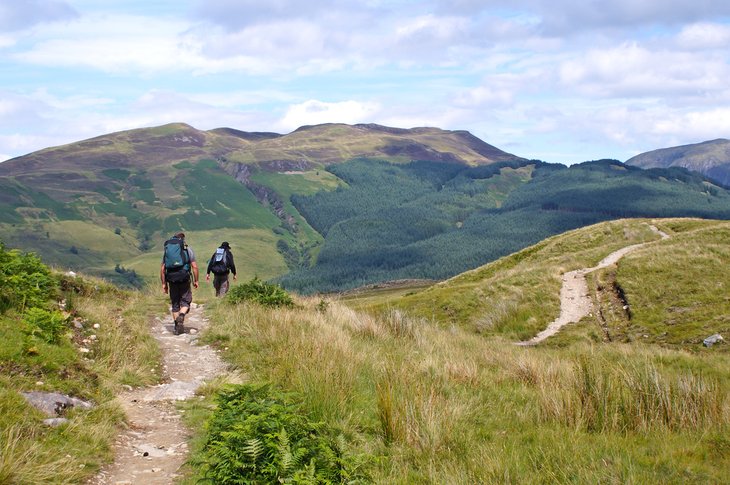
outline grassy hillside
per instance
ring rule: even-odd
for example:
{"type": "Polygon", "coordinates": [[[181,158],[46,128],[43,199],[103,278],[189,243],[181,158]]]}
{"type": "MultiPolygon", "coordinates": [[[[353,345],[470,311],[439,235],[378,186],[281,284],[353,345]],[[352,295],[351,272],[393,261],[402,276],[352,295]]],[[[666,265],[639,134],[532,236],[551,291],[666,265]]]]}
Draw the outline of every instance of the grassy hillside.
{"type": "Polygon", "coordinates": [[[148,331],[148,313],[164,313],[164,305],[135,293],[125,292],[102,282],[52,273],[35,256],[7,250],[0,242],[0,387],[0,483],[81,483],[92,475],[100,465],[111,458],[111,449],[117,429],[125,418],[112,396],[124,385],[135,386],[156,383],[161,373],[158,349],[148,331]],[[22,392],[48,392],[61,393],[92,403],[95,407],[90,410],[73,409],[65,413],[67,422],[54,427],[42,423],[47,416],[30,405],[23,396],[22,392]]]}
{"type": "MultiPolygon", "coordinates": [[[[606,222],[558,235],[499,260],[424,289],[413,289],[408,294],[383,292],[374,297],[367,293],[345,297],[347,304],[359,309],[385,314],[393,308],[446,325],[454,325],[485,335],[504,337],[512,341],[525,340],[535,335],[558,316],[561,275],[569,271],[594,266],[603,258],[617,249],[641,242],[654,242],[622,258],[617,265],[588,275],[589,292],[600,311],[585,319],[582,324],[548,340],[546,345],[561,345],[578,340],[651,343],[703,352],[702,340],[715,333],[730,334],[730,325],[724,315],[730,313],[730,304],[725,296],[730,280],[724,270],[730,255],[723,242],[730,233],[730,222],[693,219],[638,219],[606,222]],[[649,228],[653,225],[672,236],[664,241],[649,228]]],[[[728,345],[712,351],[728,353],[728,345]]]]}
{"type": "Polygon", "coordinates": [[[503,151],[482,141],[465,131],[447,131],[436,128],[401,129],[372,124],[347,125],[343,124],[324,124],[303,127],[285,136],[271,138],[258,141],[253,145],[241,148],[230,153],[227,158],[241,163],[266,162],[304,163],[313,166],[324,166],[356,158],[371,158],[384,159],[399,163],[405,163],[415,160],[422,160],[479,165],[496,162],[521,160],[521,158],[503,151]]]}
{"type": "Polygon", "coordinates": [[[348,183],[346,188],[293,199],[295,206],[326,239],[314,268],[294,272],[281,279],[285,286],[302,292],[335,291],[382,281],[409,278],[444,279],[524,248],[554,234],[602,221],[625,217],[660,217],[683,216],[730,219],[730,192],[708,182],[701,176],[682,169],[662,169],[642,170],[609,160],[589,162],[568,167],[537,162],[514,162],[471,168],[440,164],[417,163],[398,165],[361,160],[335,166],[328,169],[348,183]]]}
{"type": "MultiPolygon", "coordinates": [[[[263,256],[249,267],[257,275],[273,276],[311,265],[321,246],[322,238],[290,202],[292,194],[308,195],[343,185],[335,175],[322,169],[326,165],[340,163],[352,157],[373,156],[394,162],[408,162],[414,158],[458,164],[487,164],[497,160],[516,160],[520,158],[503,152],[464,132],[453,132],[430,128],[407,130],[371,125],[324,125],[305,127],[285,136],[272,133],[248,133],[226,128],[204,131],[180,123],[115,133],[63,146],[46,149],[0,164],[0,226],[9,245],[37,251],[47,263],[100,275],[118,282],[139,283],[139,279],[129,273],[120,274],[115,268],[137,267],[140,260],[154,259],[163,240],[177,230],[200,233],[200,240],[190,242],[200,249],[203,242],[241,237],[240,248],[261,247],[263,256]],[[260,230],[270,233],[262,238],[260,230]]],[[[136,276],[147,276],[155,272],[143,268],[136,276]]]]}
{"type": "MultiPolygon", "coordinates": [[[[379,291],[342,300],[300,299],[296,308],[270,310],[254,305],[217,302],[211,309],[212,326],[205,339],[224,348],[223,356],[248,375],[250,384],[269,382],[301,406],[301,413],[338,431],[343,456],[373,483],[724,483],[730,463],[730,364],[727,344],[704,348],[695,336],[717,331],[727,333],[727,269],[730,254],[720,242],[728,238],[729,222],[673,219],[669,220],[620,220],[598,224],[554,237],[488,265],[426,289],[379,291]],[[555,316],[560,274],[570,269],[593,265],[613,250],[637,242],[650,242],[599,276],[603,278],[613,271],[631,307],[631,320],[609,327],[610,341],[597,321],[590,317],[540,346],[528,348],[511,345],[516,339],[530,335],[555,316]],[[660,240],[648,226],[652,223],[672,236],[667,240],[660,240]]],[[[201,430],[211,403],[192,403],[189,414],[196,429],[201,430]]],[[[590,290],[605,296],[604,282],[590,290]]],[[[216,386],[207,389],[212,400],[216,386]]]]}
{"type": "Polygon", "coordinates": [[[659,167],[663,168],[672,167],[682,167],[699,172],[725,186],[730,186],[730,141],[724,138],[700,143],[660,149],[640,154],[633,157],[626,161],[627,164],[644,168],[650,168],[659,167]]]}

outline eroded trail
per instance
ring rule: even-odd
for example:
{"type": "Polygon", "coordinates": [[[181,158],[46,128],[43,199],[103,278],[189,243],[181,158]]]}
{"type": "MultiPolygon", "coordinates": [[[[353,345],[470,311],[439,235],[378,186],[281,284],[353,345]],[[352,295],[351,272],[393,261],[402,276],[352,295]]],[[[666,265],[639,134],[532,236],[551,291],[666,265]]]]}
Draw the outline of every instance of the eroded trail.
{"type": "MultiPolygon", "coordinates": [[[[519,345],[526,346],[535,345],[560,331],[561,328],[570,323],[576,323],[592,312],[593,306],[588,290],[586,275],[592,272],[615,264],[626,255],[633,251],[652,243],[654,241],[627,246],[613,252],[599,262],[596,266],[572,271],[564,274],[562,278],[562,285],[560,295],[560,312],[559,317],[549,324],[548,327],[529,340],[515,343],[519,345]]],[[[669,238],[668,234],[664,233],[654,226],[650,226],[651,230],[665,239],[669,238]]]]}
{"type": "Polygon", "coordinates": [[[189,433],[182,423],[180,414],[175,407],[175,401],[191,398],[202,383],[224,373],[225,366],[215,350],[208,346],[197,345],[198,336],[208,322],[202,315],[202,307],[194,305],[185,322],[186,334],[173,336],[173,322],[171,317],[155,319],[151,331],[158,341],[163,355],[163,368],[164,384],[131,390],[122,394],[118,398],[128,418],[128,428],[117,439],[115,446],[115,460],[88,483],[117,485],[134,484],[173,484],[178,477],[178,470],[187,457],[187,441],[189,433]]]}

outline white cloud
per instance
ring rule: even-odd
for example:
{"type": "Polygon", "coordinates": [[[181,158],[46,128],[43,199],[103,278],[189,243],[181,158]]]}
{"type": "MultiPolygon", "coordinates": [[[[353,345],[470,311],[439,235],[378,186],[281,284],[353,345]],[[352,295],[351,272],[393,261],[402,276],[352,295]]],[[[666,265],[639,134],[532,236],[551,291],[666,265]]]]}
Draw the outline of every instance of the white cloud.
{"type": "Polygon", "coordinates": [[[688,25],[683,28],[677,37],[677,42],[680,48],[697,50],[708,49],[719,49],[726,50],[730,44],[730,26],[722,24],[705,22],[688,25]]]}
{"type": "Polygon", "coordinates": [[[10,47],[16,44],[16,38],[6,35],[0,35],[0,49],[10,47]]]}
{"type": "Polygon", "coordinates": [[[710,92],[722,92],[728,89],[727,79],[730,75],[730,68],[725,59],[711,55],[698,55],[681,51],[653,50],[643,47],[634,42],[608,49],[592,49],[587,51],[577,59],[563,62],[559,67],[560,80],[565,89],[595,97],[648,97],[652,98],[666,96],[703,96],[710,92]]]}
{"type": "Polygon", "coordinates": [[[343,123],[352,124],[366,122],[371,122],[381,108],[377,103],[373,103],[353,101],[346,101],[330,103],[316,100],[309,100],[299,104],[291,105],[279,123],[284,130],[289,131],[305,125],[309,125],[325,123],[343,123]]]}
{"type": "Polygon", "coordinates": [[[196,44],[186,43],[183,35],[189,25],[178,21],[125,15],[91,15],[65,25],[46,28],[37,34],[39,40],[27,50],[19,50],[13,57],[18,60],[42,66],[73,67],[91,67],[102,71],[119,74],[128,74],[130,70],[146,72],[187,70],[204,67],[207,63],[199,56],[196,44]]]}

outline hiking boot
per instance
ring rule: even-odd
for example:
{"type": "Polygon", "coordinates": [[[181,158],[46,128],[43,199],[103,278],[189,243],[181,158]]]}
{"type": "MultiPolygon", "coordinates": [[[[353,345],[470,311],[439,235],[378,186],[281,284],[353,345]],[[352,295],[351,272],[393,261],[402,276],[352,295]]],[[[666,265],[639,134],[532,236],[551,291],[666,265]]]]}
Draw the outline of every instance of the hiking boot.
{"type": "Polygon", "coordinates": [[[179,335],[184,333],[184,322],[185,314],[183,313],[179,313],[175,320],[174,333],[175,335],[179,335]]]}

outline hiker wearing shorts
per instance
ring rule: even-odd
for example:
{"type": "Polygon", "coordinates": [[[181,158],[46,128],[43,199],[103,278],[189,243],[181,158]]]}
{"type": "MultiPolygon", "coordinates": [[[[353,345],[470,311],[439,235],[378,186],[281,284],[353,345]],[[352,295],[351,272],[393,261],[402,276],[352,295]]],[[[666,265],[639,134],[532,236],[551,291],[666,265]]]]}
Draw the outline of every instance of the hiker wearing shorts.
{"type": "Polygon", "coordinates": [[[216,297],[224,297],[229,288],[229,274],[232,273],[235,282],[237,279],[237,274],[233,256],[230,250],[230,246],[228,242],[223,242],[213,255],[210,260],[207,268],[206,281],[210,281],[210,272],[214,273],[213,285],[215,289],[216,297]]]}
{"type": "Polygon", "coordinates": [[[174,323],[174,331],[176,335],[184,333],[184,318],[190,310],[192,299],[191,277],[192,275],[192,287],[197,289],[199,273],[194,251],[184,243],[185,233],[179,232],[165,243],[165,250],[160,270],[160,276],[163,292],[169,294],[171,305],[171,310],[174,323]]]}

